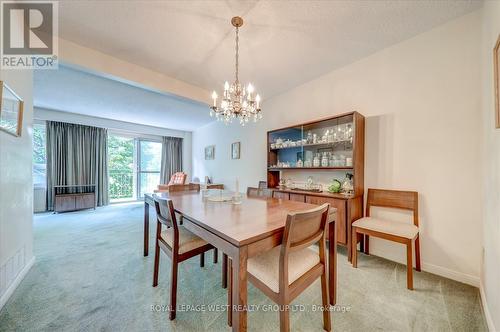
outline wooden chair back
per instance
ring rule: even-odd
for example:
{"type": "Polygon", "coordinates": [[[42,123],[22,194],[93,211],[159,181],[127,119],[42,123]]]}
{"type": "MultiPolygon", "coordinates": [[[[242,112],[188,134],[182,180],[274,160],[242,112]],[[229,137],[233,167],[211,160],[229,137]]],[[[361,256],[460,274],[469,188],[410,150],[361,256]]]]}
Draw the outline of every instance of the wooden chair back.
{"type": "Polygon", "coordinates": [[[186,178],[187,180],[187,174],[183,172],[177,172],[172,175],[168,184],[168,185],[185,184],[186,178]]]}
{"type": "Polygon", "coordinates": [[[318,207],[310,210],[292,213],[288,214],[283,237],[282,244],[285,251],[294,251],[308,247],[313,244],[318,242],[323,238],[327,239],[325,229],[328,217],[329,209],[329,204],[326,203],[318,207]]]}
{"type": "Polygon", "coordinates": [[[418,192],[412,191],[385,190],[383,189],[372,189],[368,189],[368,193],[366,211],[366,216],[369,217],[370,215],[370,210],[372,206],[392,208],[412,211],[413,213],[414,224],[418,227],[418,192]]]}
{"type": "Polygon", "coordinates": [[[270,197],[268,198],[272,197],[272,190],[266,188],[262,189],[253,187],[248,187],[247,190],[247,197],[270,197]]]}
{"type": "Polygon", "coordinates": [[[247,196],[250,197],[259,197],[259,189],[254,187],[248,187],[247,190],[247,196]]]}
{"type": "Polygon", "coordinates": [[[259,189],[267,189],[267,182],[265,181],[259,181],[258,188],[259,189]]]}
{"type": "Polygon", "coordinates": [[[176,216],[174,210],[172,201],[169,199],[162,198],[156,195],[153,195],[154,200],[155,204],[156,213],[158,221],[167,226],[168,227],[172,227],[177,228],[177,223],[176,216]]]}
{"type": "Polygon", "coordinates": [[[286,299],[289,295],[288,257],[290,253],[297,250],[304,249],[315,243],[319,242],[319,251],[320,263],[326,266],[326,234],[325,230],[329,211],[329,204],[327,203],[316,208],[302,212],[290,213],[287,217],[286,225],[284,230],[280,254],[279,277],[279,285],[280,293],[283,292],[281,296],[286,299]]]}
{"type": "Polygon", "coordinates": [[[183,184],[173,185],[169,185],[169,192],[191,191],[200,191],[200,184],[192,183],[188,183],[190,184],[183,184]]]}

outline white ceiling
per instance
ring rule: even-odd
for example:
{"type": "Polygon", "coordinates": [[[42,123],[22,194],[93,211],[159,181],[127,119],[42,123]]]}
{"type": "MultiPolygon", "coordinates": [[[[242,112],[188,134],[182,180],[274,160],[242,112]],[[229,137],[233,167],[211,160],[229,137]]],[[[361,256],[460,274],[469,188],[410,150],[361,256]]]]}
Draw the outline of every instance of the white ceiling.
{"type": "Polygon", "coordinates": [[[34,76],[34,106],[45,108],[98,117],[119,120],[134,123],[174,129],[191,131],[213,120],[208,116],[209,108],[204,104],[176,96],[158,93],[68,67],[60,65],[58,70],[36,70],[34,76]]]}
{"type": "Polygon", "coordinates": [[[409,38],[480,7],[482,1],[441,0],[347,1],[233,1],[65,1],[60,1],[60,34],[63,38],[165,74],[209,90],[222,87],[223,81],[232,79],[234,67],[234,32],[229,19],[236,15],[243,16],[245,23],[240,32],[241,78],[243,82],[252,81],[265,99],[398,42],[409,38]]]}

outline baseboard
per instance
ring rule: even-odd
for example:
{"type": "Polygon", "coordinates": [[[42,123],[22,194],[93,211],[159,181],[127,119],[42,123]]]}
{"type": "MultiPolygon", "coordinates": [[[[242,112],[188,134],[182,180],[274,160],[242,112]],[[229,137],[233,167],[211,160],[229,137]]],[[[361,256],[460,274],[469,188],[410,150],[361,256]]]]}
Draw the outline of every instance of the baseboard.
{"type": "Polygon", "coordinates": [[[32,258],[23,268],[9,286],[3,295],[0,299],[0,310],[1,310],[13,293],[18,286],[24,278],[28,272],[34,264],[35,260],[35,257],[32,257],[32,258]]]}
{"type": "Polygon", "coordinates": [[[467,284],[476,287],[480,287],[480,278],[478,277],[459,272],[446,268],[432,264],[422,262],[422,270],[430,273],[434,274],[467,284]]]}
{"type": "Polygon", "coordinates": [[[497,330],[494,325],[494,324],[486,299],[485,291],[484,290],[483,284],[481,281],[479,288],[480,292],[481,302],[487,325],[489,331],[493,332],[497,331],[497,330]]]}

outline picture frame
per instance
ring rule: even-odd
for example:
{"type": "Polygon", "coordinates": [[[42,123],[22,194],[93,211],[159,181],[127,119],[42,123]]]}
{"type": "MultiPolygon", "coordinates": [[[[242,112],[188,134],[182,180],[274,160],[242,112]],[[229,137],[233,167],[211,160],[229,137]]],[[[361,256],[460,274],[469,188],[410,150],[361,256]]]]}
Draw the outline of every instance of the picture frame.
{"type": "Polygon", "coordinates": [[[215,145],[212,145],[205,147],[205,160],[214,160],[215,158],[215,145]]]}
{"type": "Polygon", "coordinates": [[[231,158],[234,159],[240,159],[240,151],[241,143],[239,142],[235,142],[231,144],[231,158]]]}
{"type": "Polygon", "coordinates": [[[22,133],[23,111],[24,106],[24,102],[4,81],[0,81],[0,130],[17,137],[20,137],[22,133]]]}
{"type": "Polygon", "coordinates": [[[496,128],[500,128],[500,35],[499,35],[493,51],[494,74],[494,84],[495,104],[496,124],[496,128]]]}

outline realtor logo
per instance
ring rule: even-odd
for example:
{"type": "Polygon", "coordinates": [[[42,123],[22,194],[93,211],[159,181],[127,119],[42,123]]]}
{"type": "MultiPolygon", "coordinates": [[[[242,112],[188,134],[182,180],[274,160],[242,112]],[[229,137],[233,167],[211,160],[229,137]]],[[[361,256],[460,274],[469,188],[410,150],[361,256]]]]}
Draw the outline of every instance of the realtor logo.
{"type": "Polygon", "coordinates": [[[7,69],[57,69],[58,64],[57,59],[57,48],[58,44],[57,33],[58,24],[57,26],[58,3],[55,1],[1,1],[1,67],[7,69]]]}

